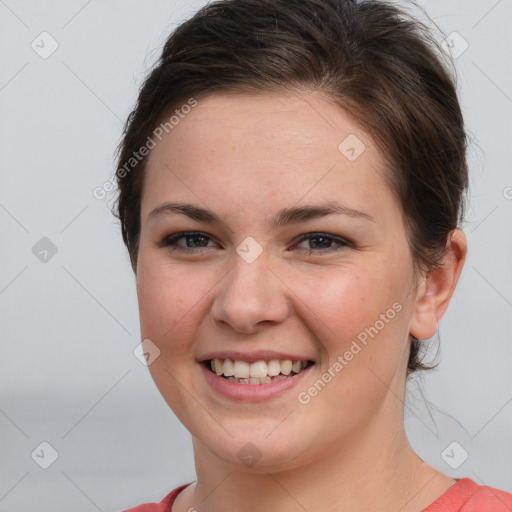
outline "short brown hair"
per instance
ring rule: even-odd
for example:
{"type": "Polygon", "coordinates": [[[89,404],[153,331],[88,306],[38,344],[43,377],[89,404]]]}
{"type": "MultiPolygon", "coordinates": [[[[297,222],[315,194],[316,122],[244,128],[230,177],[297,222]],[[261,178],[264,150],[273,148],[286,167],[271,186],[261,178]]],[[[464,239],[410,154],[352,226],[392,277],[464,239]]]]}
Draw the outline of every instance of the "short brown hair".
{"type": "MultiPolygon", "coordinates": [[[[388,178],[403,211],[411,253],[417,268],[427,272],[438,266],[444,253],[449,232],[459,226],[464,214],[464,194],[468,185],[466,154],[467,141],[453,75],[442,57],[442,53],[427,27],[390,3],[377,0],[220,0],[208,4],[170,34],[158,62],[141,87],[137,103],[127,121],[118,151],[118,194],[114,214],[120,219],[123,238],[135,269],[139,243],[142,187],[146,157],[138,159],[127,173],[126,164],[141,147],[166,115],[192,97],[198,99],[219,92],[283,91],[297,88],[323,92],[357,120],[376,142],[388,164],[388,178]]],[[[421,362],[419,340],[412,338],[408,372],[429,368],[421,362]]]]}

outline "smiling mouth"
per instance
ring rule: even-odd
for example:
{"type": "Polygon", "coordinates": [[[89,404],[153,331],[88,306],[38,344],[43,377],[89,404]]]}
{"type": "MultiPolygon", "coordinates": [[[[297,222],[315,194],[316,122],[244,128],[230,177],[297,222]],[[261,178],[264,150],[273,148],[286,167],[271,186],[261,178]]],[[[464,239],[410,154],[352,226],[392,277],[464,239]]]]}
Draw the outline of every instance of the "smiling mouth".
{"type": "Polygon", "coordinates": [[[213,373],[233,383],[254,385],[269,384],[278,380],[286,379],[294,376],[315,363],[313,361],[301,360],[296,361],[288,360],[281,360],[259,361],[250,363],[245,361],[225,359],[213,359],[204,361],[205,366],[213,373]]]}

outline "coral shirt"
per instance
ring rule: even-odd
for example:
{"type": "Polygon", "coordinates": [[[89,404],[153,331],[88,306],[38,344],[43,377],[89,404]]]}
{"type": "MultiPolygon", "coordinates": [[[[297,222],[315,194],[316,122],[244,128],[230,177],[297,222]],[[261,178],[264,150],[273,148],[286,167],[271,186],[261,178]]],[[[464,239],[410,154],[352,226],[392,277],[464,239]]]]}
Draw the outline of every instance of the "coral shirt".
{"type": "MultiPolygon", "coordinates": [[[[512,494],[491,487],[478,485],[472,480],[468,478],[464,478],[459,480],[434,502],[421,512],[512,512],[512,494]]],[[[186,484],[177,488],[167,495],[160,503],[146,504],[124,511],[127,512],[171,512],[172,505],[178,494],[190,484],[186,484]]]]}

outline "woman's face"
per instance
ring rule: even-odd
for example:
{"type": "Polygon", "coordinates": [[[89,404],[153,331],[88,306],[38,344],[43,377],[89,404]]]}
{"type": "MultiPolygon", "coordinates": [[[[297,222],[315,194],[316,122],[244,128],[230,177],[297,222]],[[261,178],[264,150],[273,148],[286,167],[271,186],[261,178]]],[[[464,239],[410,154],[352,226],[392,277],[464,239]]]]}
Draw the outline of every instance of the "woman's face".
{"type": "Polygon", "coordinates": [[[400,206],[383,177],[384,163],[373,141],[342,111],[317,93],[282,95],[213,95],[202,100],[167,133],[149,155],[142,200],[140,244],[136,271],[142,338],[150,355],[150,372],[164,398],[195,439],[195,446],[203,455],[229,464],[253,466],[253,471],[293,467],[329,454],[352,450],[363,431],[376,442],[403,424],[402,401],[409,347],[408,336],[416,324],[417,285],[400,206]],[[231,378],[210,371],[211,359],[218,359],[216,368],[231,378]],[[178,237],[183,231],[197,234],[178,237]],[[246,382],[247,372],[256,380],[246,382]]]}

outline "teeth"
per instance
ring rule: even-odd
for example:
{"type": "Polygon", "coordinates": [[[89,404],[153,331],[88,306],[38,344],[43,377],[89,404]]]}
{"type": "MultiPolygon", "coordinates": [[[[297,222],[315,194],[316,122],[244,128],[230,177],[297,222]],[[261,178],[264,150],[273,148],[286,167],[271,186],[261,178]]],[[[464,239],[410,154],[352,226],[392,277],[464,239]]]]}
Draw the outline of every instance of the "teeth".
{"type": "Polygon", "coordinates": [[[292,369],[292,361],[290,360],[285,360],[281,362],[281,373],[285,374],[283,375],[288,375],[291,373],[292,369]]]}
{"type": "Polygon", "coordinates": [[[234,376],[239,379],[245,379],[249,378],[249,363],[242,361],[236,360],[238,361],[234,361],[233,366],[234,376]]]}
{"type": "Polygon", "coordinates": [[[249,373],[250,371],[250,377],[253,378],[259,379],[263,378],[267,376],[267,363],[264,361],[258,361],[258,362],[251,363],[249,373]]]}
{"type": "Polygon", "coordinates": [[[234,376],[234,365],[232,361],[228,359],[226,359],[223,365],[223,369],[222,373],[223,373],[225,377],[230,377],[234,376]]]}
{"type": "Polygon", "coordinates": [[[286,378],[292,374],[297,374],[307,366],[307,361],[278,360],[260,361],[249,363],[245,361],[228,359],[224,360],[218,359],[213,359],[210,364],[213,372],[220,376],[224,376],[228,381],[249,384],[264,384],[272,382],[274,380],[280,380],[286,378]]]}
{"type": "Polygon", "coordinates": [[[270,360],[268,364],[268,376],[271,376],[270,377],[279,375],[281,372],[281,365],[279,360],[270,360]]]}
{"type": "Polygon", "coordinates": [[[213,369],[217,375],[221,375],[223,372],[223,365],[221,360],[219,359],[213,359],[214,367],[213,369]]]}

